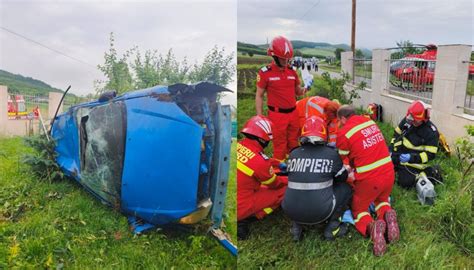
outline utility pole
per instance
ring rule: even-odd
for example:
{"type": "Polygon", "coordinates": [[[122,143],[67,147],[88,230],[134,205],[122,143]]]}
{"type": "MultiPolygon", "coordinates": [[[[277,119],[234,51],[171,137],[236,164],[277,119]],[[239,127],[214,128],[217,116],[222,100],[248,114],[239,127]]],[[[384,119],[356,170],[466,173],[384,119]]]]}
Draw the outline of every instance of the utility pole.
{"type": "Polygon", "coordinates": [[[352,0],[352,22],[351,41],[351,48],[353,53],[352,62],[352,77],[353,85],[355,82],[355,70],[354,65],[355,67],[355,62],[354,60],[356,56],[355,40],[356,24],[356,0],[352,0]]]}
{"type": "Polygon", "coordinates": [[[351,48],[354,55],[355,57],[355,41],[356,23],[356,0],[352,0],[352,27],[351,44],[351,48]]]}

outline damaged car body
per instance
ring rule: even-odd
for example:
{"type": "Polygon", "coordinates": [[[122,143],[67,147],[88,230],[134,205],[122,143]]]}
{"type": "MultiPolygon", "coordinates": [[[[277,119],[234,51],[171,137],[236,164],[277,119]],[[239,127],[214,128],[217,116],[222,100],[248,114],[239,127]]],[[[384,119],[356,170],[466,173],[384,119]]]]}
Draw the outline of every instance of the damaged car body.
{"type": "Polygon", "coordinates": [[[229,105],[221,105],[218,101],[218,93],[230,90],[211,83],[204,82],[193,85],[179,84],[168,86],[158,86],[126,93],[109,99],[80,104],[72,107],[66,112],[56,117],[50,133],[56,142],[57,162],[66,175],[74,179],[101,201],[127,215],[133,228],[136,233],[158,226],[172,223],[193,224],[209,216],[212,221],[211,231],[227,249],[236,254],[237,250],[220,227],[222,223],[229,171],[231,136],[231,114],[229,105]]]}

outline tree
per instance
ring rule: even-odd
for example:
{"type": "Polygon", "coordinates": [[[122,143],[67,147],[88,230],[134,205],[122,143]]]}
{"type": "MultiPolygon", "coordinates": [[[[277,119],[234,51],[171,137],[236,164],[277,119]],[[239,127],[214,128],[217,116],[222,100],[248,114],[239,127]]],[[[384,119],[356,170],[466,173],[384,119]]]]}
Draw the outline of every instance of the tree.
{"type": "Polygon", "coordinates": [[[186,56],[181,62],[177,60],[170,48],[164,57],[155,50],[147,50],[143,55],[137,46],[125,52],[120,60],[114,46],[114,37],[112,32],[110,35],[110,46],[109,51],[104,54],[105,63],[102,65],[98,65],[99,70],[105,75],[106,81],[96,81],[96,93],[100,94],[107,90],[115,90],[120,94],[130,90],[146,88],[158,85],[168,85],[178,83],[194,83],[202,81],[206,81],[215,83],[224,86],[231,82],[235,72],[235,65],[233,62],[234,57],[233,53],[225,54],[224,48],[220,49],[216,46],[209,51],[201,63],[196,62],[192,67],[187,62],[186,56]],[[133,60],[129,64],[129,59],[133,56],[133,60]]]}
{"type": "Polygon", "coordinates": [[[230,83],[235,73],[236,66],[233,62],[234,57],[233,53],[226,55],[224,48],[220,49],[215,45],[207,54],[201,64],[195,64],[190,72],[189,77],[189,81],[195,83],[201,81],[205,81],[212,82],[216,84],[224,86],[230,83]]]}
{"type": "Polygon", "coordinates": [[[392,53],[392,58],[395,59],[399,59],[404,57],[409,54],[417,54],[422,53],[423,50],[424,49],[415,47],[413,43],[409,40],[402,40],[396,43],[399,51],[392,53]]]}
{"type": "Polygon", "coordinates": [[[106,79],[105,81],[97,81],[98,83],[96,87],[96,90],[99,94],[109,90],[115,90],[119,94],[123,93],[132,89],[133,89],[132,76],[129,69],[127,62],[129,56],[129,52],[125,53],[120,60],[117,55],[117,51],[115,50],[114,43],[115,39],[113,33],[111,31],[109,40],[110,44],[109,52],[104,54],[105,63],[102,65],[98,65],[98,69],[105,75],[106,79]]]}
{"type": "Polygon", "coordinates": [[[356,53],[355,58],[360,59],[360,58],[364,58],[364,54],[361,49],[356,49],[356,53]]]}
{"type": "Polygon", "coordinates": [[[341,59],[341,53],[344,52],[344,49],[340,48],[336,48],[335,53],[334,51],[336,59],[336,60],[340,61],[341,59]]]}

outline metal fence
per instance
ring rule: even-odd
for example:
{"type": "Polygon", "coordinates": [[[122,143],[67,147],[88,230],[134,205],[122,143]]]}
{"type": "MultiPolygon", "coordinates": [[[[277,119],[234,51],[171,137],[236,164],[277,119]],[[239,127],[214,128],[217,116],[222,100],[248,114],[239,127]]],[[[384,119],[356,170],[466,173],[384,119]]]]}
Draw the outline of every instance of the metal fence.
{"type": "Polygon", "coordinates": [[[39,114],[44,115],[48,114],[48,109],[49,97],[41,95],[30,95],[12,94],[8,94],[8,118],[12,120],[17,119],[38,119],[39,114]]]}
{"type": "Polygon", "coordinates": [[[467,84],[465,101],[464,106],[464,112],[468,114],[474,115],[474,61],[470,61],[469,63],[468,70],[468,79],[467,84]]]}
{"type": "Polygon", "coordinates": [[[354,68],[353,84],[358,84],[362,82],[366,83],[368,88],[372,87],[371,86],[372,72],[372,60],[370,59],[353,59],[354,67],[354,68]]]}
{"type": "Polygon", "coordinates": [[[432,59],[425,59],[422,54],[404,54],[399,50],[393,51],[391,53],[389,79],[391,85],[389,91],[392,94],[412,99],[420,99],[427,103],[431,104],[433,90],[433,86],[436,64],[436,60],[432,59]]]}

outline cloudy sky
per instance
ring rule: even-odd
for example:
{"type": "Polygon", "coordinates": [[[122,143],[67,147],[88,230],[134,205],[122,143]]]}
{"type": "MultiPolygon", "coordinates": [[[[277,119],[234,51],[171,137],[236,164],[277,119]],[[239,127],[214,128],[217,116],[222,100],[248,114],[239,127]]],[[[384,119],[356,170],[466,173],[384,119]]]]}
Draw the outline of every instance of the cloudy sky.
{"type": "MultiPolygon", "coordinates": [[[[371,48],[387,48],[396,46],[396,41],[409,40],[415,43],[424,44],[432,43],[439,44],[474,44],[474,34],[473,23],[474,9],[472,0],[383,0],[357,0],[357,15],[356,46],[371,48]]],[[[351,31],[351,0],[279,0],[238,0],[238,41],[264,45],[265,41],[277,35],[284,35],[292,39],[320,42],[343,43],[350,45],[351,31]]]]}
{"type": "MultiPolygon", "coordinates": [[[[104,78],[95,66],[103,63],[103,56],[109,45],[109,33],[114,32],[119,55],[136,45],[143,51],[149,49],[156,49],[164,55],[171,47],[179,60],[186,56],[189,63],[200,62],[213,46],[224,47],[227,53],[236,53],[237,0],[225,0],[195,1],[191,0],[167,1],[72,1],[16,0],[12,1],[0,0],[0,26],[10,30],[82,61],[76,61],[54,52],[0,29],[0,69],[42,80],[57,88],[64,89],[71,83],[71,92],[81,95],[93,92],[93,80],[104,78]]],[[[235,103],[235,95],[224,98],[225,103],[235,103]]],[[[228,88],[236,91],[235,80],[228,88]]]]}

